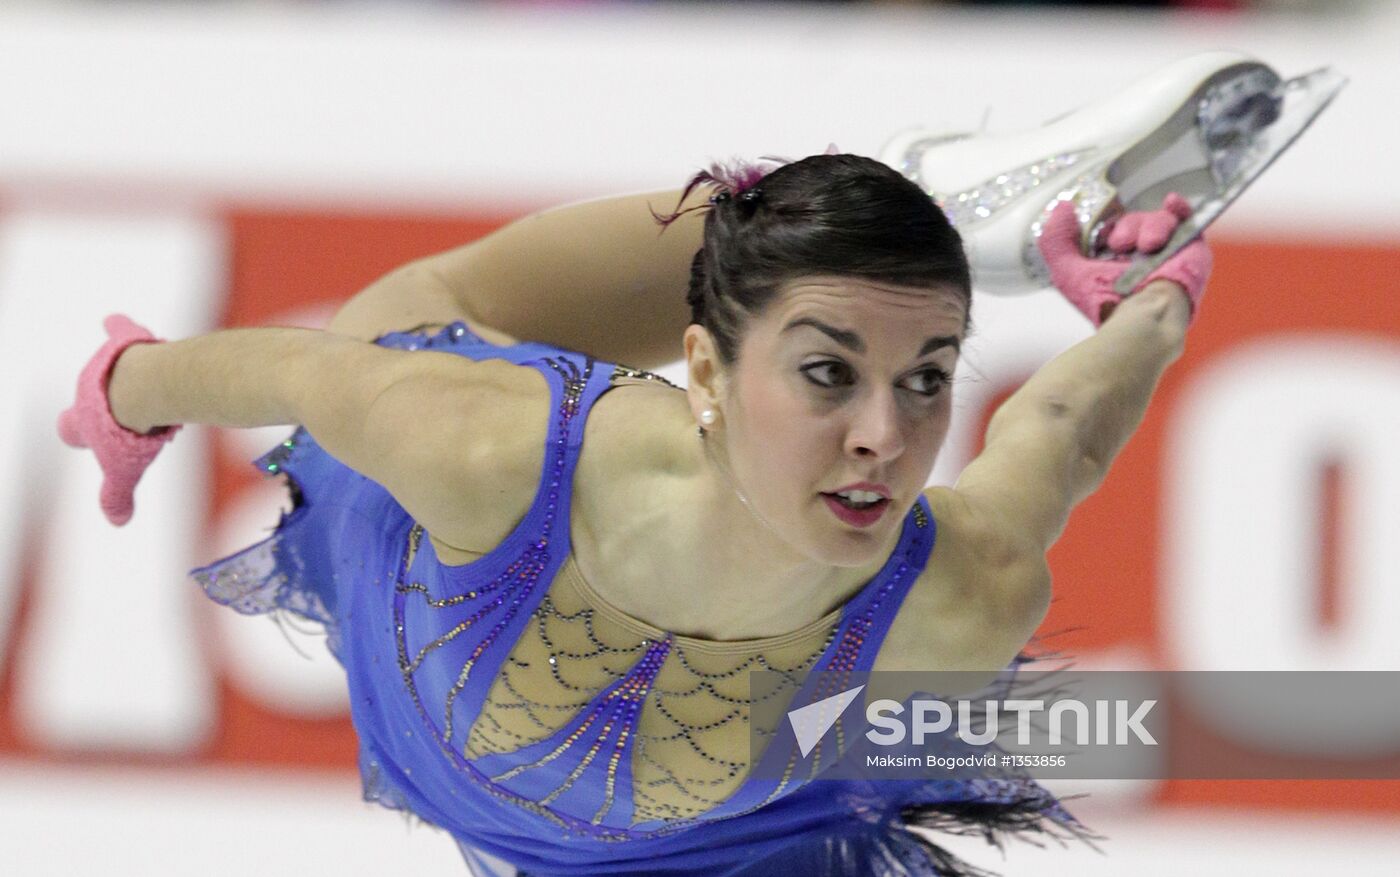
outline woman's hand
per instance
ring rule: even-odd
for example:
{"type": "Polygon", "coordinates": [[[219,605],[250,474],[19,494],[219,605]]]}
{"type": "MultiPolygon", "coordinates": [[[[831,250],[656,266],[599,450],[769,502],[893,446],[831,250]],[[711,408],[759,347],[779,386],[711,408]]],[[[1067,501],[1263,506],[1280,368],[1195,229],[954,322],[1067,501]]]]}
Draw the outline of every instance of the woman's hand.
{"type": "MultiPolygon", "coordinates": [[[[1080,249],[1081,233],[1072,203],[1062,201],[1052,213],[1038,242],[1057,289],[1098,328],[1124,297],[1113,290],[1114,284],[1130,265],[1129,253],[1153,253],[1164,247],[1180,223],[1192,214],[1191,206],[1179,195],[1172,193],[1165,198],[1161,211],[1126,213],[1111,226],[1106,241],[1108,248],[1121,258],[1097,259],[1084,256],[1080,249]]],[[[1213,261],[1211,252],[1203,239],[1197,238],[1148,276],[1135,288],[1134,293],[1155,280],[1167,280],[1177,284],[1190,299],[1192,319],[1200,303],[1213,261]]]]}
{"type": "Polygon", "coordinates": [[[113,525],[122,526],[131,518],[134,508],[133,492],[143,473],[166,443],[173,439],[180,425],[165,426],[148,433],[139,433],[122,426],[112,414],[108,394],[108,380],[119,356],[132,344],[160,342],[149,331],[122,315],[113,314],[103,322],[110,339],[91,358],[78,377],[75,403],[57,419],[60,438],[69,446],[92,449],[103,472],[100,503],[103,512],[113,525]]]}

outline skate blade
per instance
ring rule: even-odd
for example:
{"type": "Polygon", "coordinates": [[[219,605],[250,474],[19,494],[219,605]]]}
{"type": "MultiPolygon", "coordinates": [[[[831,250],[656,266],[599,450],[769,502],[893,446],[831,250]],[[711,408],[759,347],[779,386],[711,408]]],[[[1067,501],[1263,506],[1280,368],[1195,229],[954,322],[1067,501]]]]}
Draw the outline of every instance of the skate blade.
{"type": "Polygon", "coordinates": [[[1212,223],[1285,151],[1300,137],[1349,81],[1346,77],[1328,67],[1282,82],[1275,93],[1282,103],[1279,118],[1252,136],[1233,177],[1224,183],[1217,194],[1196,205],[1193,214],[1180,224],[1166,245],[1156,253],[1135,257],[1132,264],[1115,284],[1115,292],[1126,296],[1150,274],[1195,239],[1212,223]]]}

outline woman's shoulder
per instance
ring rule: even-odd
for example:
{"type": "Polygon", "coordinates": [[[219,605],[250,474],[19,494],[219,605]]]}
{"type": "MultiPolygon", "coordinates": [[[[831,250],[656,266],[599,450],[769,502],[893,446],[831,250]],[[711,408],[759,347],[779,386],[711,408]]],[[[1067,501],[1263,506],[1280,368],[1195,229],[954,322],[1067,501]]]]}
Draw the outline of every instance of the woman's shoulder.
{"type": "MultiPolygon", "coordinates": [[[[538,496],[545,463],[545,448],[554,413],[550,389],[541,371],[529,365],[489,359],[475,365],[489,365],[489,375],[481,375],[472,399],[456,405],[445,401],[437,407],[448,412],[433,442],[443,476],[433,484],[436,522],[421,520],[439,551],[465,562],[488,553],[508,537],[528,516],[538,496]]],[[[675,442],[667,439],[687,410],[684,393],[671,385],[641,383],[616,386],[598,396],[586,414],[573,483],[574,503],[580,510],[616,508],[615,497],[626,495],[647,482],[649,475],[676,467],[675,442]]],[[[450,391],[442,399],[454,398],[450,391]]]]}
{"type": "Polygon", "coordinates": [[[667,382],[639,379],[634,372],[621,370],[613,379],[614,385],[597,399],[586,422],[580,462],[579,482],[596,477],[652,472],[680,472],[691,459],[684,454],[679,438],[695,432],[685,391],[667,382]]]}

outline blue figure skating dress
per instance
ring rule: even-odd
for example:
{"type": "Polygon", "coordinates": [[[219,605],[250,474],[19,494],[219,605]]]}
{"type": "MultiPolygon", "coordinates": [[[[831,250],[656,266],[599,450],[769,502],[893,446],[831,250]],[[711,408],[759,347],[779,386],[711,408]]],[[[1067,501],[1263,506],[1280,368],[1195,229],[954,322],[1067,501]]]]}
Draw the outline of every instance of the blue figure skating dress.
{"type": "Polygon", "coordinates": [[[492,552],[462,566],[440,563],[423,529],[382,486],[331,458],[303,427],[254,463],[266,473],[286,475],[293,505],[266,540],[191,573],[211,598],[244,613],[290,611],[326,625],[330,648],[346,670],[366,798],[412,813],[454,835],[474,874],[579,877],[583,875],[874,875],[880,877],[977,873],[908,827],[912,825],[981,834],[995,842],[1003,831],[1079,830],[1050,794],[1028,778],[817,781],[801,759],[774,746],[765,757],[788,758],[785,769],[760,776],[747,770],[750,707],[749,670],[868,672],[907,590],[925,566],[935,540],[935,523],[922,496],[907,515],[897,547],[878,574],[851,600],[820,620],[779,637],[721,642],[676,635],[630,617],[600,597],[579,574],[570,551],[570,493],[589,411],[600,395],[623,382],[655,376],[540,343],[492,346],[459,322],[436,331],[395,332],[377,339],[381,346],[451,352],[477,360],[498,358],[542,372],[553,399],[542,477],[528,514],[492,552]]]}

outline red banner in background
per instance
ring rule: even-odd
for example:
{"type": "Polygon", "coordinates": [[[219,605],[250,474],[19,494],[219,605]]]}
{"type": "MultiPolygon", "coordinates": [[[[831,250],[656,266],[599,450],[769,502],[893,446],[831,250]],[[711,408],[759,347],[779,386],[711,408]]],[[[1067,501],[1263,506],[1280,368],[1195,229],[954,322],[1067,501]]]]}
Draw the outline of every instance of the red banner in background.
{"type": "MultiPolygon", "coordinates": [[[[1204,376],[1233,363],[1242,351],[1298,349],[1298,417],[1322,416],[1305,379],[1328,352],[1359,346],[1400,357],[1400,248],[1216,240],[1216,273],[1183,357],[1167,373],[1142,426],[1124,450],[1103,487],[1076,512],[1064,537],[1051,553],[1057,596],[1042,631],[1046,648],[1089,660],[1129,654],[1144,667],[1173,668],[1191,652],[1163,604],[1180,598],[1162,570],[1187,568],[1167,553],[1191,551],[1167,535],[1168,491],[1192,480],[1178,470],[1192,463],[1172,455],[1173,437],[1193,429],[1182,413],[1196,410],[1204,376]]],[[[476,239],[513,218],[234,210],[226,215],[231,252],[225,327],[264,325],[299,307],[343,301],[382,274],[412,259],[476,239]]],[[[220,681],[218,731],[200,755],[182,762],[352,769],[355,761],[354,735],[346,719],[307,719],[268,708],[242,693],[223,668],[213,668],[220,681]]],[[[1354,584],[1361,572],[1348,553],[1357,523],[1346,515],[1352,493],[1365,487],[1344,447],[1301,464],[1308,471],[1290,476],[1317,483],[1310,522],[1286,538],[1306,547],[1316,637],[1346,637],[1347,619],[1372,610],[1354,584]]],[[[1301,783],[1176,782],[1160,784],[1154,799],[1168,803],[1400,810],[1395,783],[1301,783]]],[[[245,460],[219,444],[208,511],[211,525],[259,476],[245,460]]],[[[13,671],[0,681],[0,754],[56,757],[42,741],[23,740],[13,731],[13,671]]],[[[1212,493],[1184,499],[1210,512],[1219,496],[1254,490],[1251,484],[1218,483],[1212,493]]],[[[1251,604],[1261,608],[1276,595],[1263,579],[1238,582],[1251,604]]],[[[1244,436],[1239,446],[1221,445],[1220,454],[1252,456],[1258,449],[1244,436]]],[[[1218,619],[1239,638],[1254,636],[1244,618],[1218,619]]],[[[12,650],[22,649],[25,612],[22,604],[12,650]]],[[[1193,733],[1210,736],[1209,728],[1190,725],[1200,717],[1184,716],[1193,733]]],[[[1232,525],[1247,529],[1252,519],[1243,515],[1232,525]]]]}

